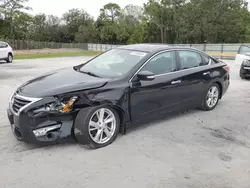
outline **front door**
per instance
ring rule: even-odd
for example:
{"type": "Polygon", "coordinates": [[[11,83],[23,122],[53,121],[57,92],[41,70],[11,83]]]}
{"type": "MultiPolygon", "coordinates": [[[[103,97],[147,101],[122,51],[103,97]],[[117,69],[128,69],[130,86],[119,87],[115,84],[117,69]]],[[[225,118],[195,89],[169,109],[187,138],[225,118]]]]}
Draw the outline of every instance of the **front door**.
{"type": "Polygon", "coordinates": [[[131,113],[132,121],[140,119],[156,113],[164,113],[167,109],[171,109],[179,103],[180,97],[181,87],[180,89],[181,78],[178,76],[176,60],[176,51],[167,51],[156,55],[142,67],[140,71],[149,71],[153,73],[155,77],[155,79],[151,81],[143,81],[138,79],[136,75],[135,76],[130,83],[130,91],[131,113]]]}

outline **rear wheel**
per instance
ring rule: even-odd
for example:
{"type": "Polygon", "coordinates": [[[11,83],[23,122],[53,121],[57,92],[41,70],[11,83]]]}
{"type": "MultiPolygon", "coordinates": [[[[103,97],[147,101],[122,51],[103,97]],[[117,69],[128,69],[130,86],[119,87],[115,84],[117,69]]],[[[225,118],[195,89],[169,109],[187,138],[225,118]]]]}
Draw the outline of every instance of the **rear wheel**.
{"type": "Polygon", "coordinates": [[[101,106],[99,107],[92,107],[79,112],[76,118],[75,124],[74,131],[75,136],[79,143],[80,143],[92,149],[104,147],[112,143],[116,138],[119,132],[120,124],[120,120],[117,112],[112,107],[108,106],[101,106]]]}
{"type": "Polygon", "coordinates": [[[220,95],[220,86],[219,88],[218,84],[214,83],[215,84],[210,85],[203,99],[202,104],[202,109],[206,111],[209,111],[214,109],[217,105],[219,101],[220,95]]]}
{"type": "Polygon", "coordinates": [[[13,62],[13,58],[12,54],[9,53],[7,59],[6,58],[7,63],[12,63],[13,62]]]}

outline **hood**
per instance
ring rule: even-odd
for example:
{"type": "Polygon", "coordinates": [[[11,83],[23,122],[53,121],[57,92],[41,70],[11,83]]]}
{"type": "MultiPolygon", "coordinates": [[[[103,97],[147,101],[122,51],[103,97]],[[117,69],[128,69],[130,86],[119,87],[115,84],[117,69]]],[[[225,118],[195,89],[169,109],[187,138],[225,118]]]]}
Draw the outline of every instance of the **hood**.
{"type": "Polygon", "coordinates": [[[25,94],[30,96],[37,97],[51,96],[70,92],[97,88],[102,87],[107,83],[109,79],[103,78],[94,77],[87,74],[83,73],[77,71],[72,68],[68,68],[64,69],[61,69],[41,76],[31,80],[27,82],[18,88],[18,92],[25,94]]]}

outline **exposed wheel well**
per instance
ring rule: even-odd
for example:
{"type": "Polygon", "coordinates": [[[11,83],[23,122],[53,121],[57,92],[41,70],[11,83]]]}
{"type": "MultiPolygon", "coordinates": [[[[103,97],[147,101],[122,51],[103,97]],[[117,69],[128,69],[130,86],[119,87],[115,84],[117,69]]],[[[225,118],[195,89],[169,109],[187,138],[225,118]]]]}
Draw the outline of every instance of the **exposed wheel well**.
{"type": "Polygon", "coordinates": [[[223,91],[223,88],[221,83],[219,82],[213,82],[217,84],[218,84],[218,85],[220,89],[220,94],[219,98],[221,99],[223,91]]]}
{"type": "Polygon", "coordinates": [[[14,55],[10,52],[7,54],[12,56],[14,55]]]}

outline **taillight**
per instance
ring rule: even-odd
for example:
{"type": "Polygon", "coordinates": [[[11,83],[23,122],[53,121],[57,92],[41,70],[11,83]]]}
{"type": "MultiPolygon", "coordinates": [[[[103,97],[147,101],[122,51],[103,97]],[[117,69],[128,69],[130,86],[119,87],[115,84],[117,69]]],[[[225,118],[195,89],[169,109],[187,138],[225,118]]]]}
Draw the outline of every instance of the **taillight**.
{"type": "Polygon", "coordinates": [[[228,73],[230,71],[230,67],[227,65],[223,67],[228,73]]]}

